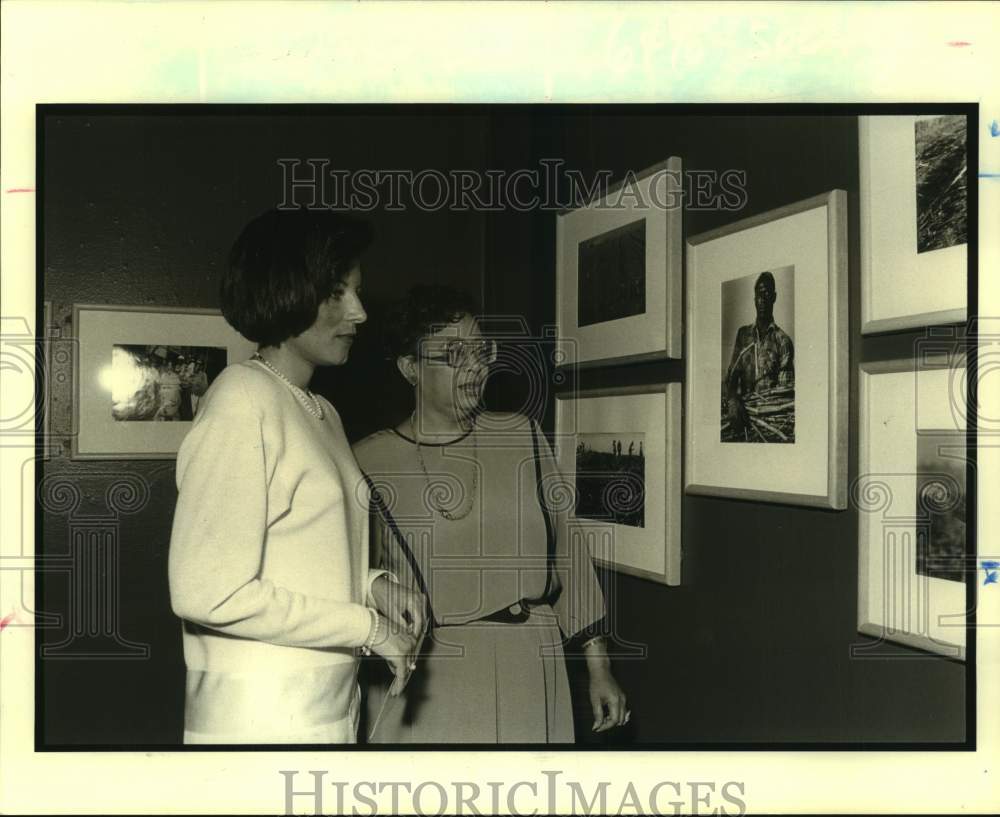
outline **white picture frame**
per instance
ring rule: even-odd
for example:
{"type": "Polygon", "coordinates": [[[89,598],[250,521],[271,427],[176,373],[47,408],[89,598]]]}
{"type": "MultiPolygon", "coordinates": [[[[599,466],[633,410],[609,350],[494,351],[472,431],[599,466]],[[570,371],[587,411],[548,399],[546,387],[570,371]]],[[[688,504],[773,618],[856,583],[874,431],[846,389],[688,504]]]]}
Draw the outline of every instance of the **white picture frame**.
{"type": "Polygon", "coordinates": [[[609,389],[593,389],[557,395],[555,448],[561,473],[573,483],[574,507],[569,514],[570,535],[583,537],[595,561],[611,569],[670,586],[682,584],[681,509],[681,383],[661,383],[609,389]],[[588,490],[597,482],[608,496],[615,492],[614,482],[624,470],[623,464],[597,465],[591,472],[585,486],[580,478],[580,445],[591,445],[585,456],[596,450],[610,453],[616,441],[619,449],[618,463],[642,458],[642,526],[626,516],[636,505],[626,500],[623,517],[608,511],[608,504],[602,502],[596,514],[577,515],[586,501],[593,505],[596,492],[588,490]]]}
{"type": "MultiPolygon", "coordinates": [[[[909,115],[893,116],[860,116],[858,121],[859,141],[861,280],[861,331],[864,335],[904,330],[924,326],[964,322],[967,318],[967,241],[927,251],[918,251],[921,242],[918,212],[917,128],[919,122],[934,118],[909,115]]],[[[964,198],[960,210],[965,213],[964,198]]]]}
{"type": "MultiPolygon", "coordinates": [[[[967,582],[976,580],[976,573],[965,568],[963,535],[963,558],[938,559],[937,571],[961,571],[965,581],[943,578],[918,569],[921,546],[935,532],[930,523],[928,509],[948,509],[947,492],[924,494],[928,487],[926,454],[931,451],[937,463],[952,462],[951,466],[930,465],[931,476],[946,484],[966,476],[966,369],[952,359],[931,367],[909,359],[861,364],[859,380],[859,477],[853,493],[859,512],[858,630],[863,634],[964,661],[966,655],[967,582]]],[[[934,557],[926,544],[925,561],[934,557]]],[[[962,502],[966,495],[962,481],[962,502]]]]}
{"type": "Polygon", "coordinates": [[[847,504],[848,385],[847,196],[843,190],[835,190],[689,238],[687,246],[685,490],[691,493],[843,510],[847,504]],[[739,439],[727,436],[732,425],[724,414],[722,388],[732,372],[741,333],[756,331],[754,290],[763,273],[772,271],[775,285],[774,318],[778,330],[782,321],[794,359],[793,382],[760,389],[760,394],[788,392],[781,405],[750,403],[758,388],[725,410],[740,409],[744,423],[739,439]],[[764,414],[782,407],[783,428],[764,414]],[[779,319],[778,307],[786,310],[779,319]]]}
{"type": "Polygon", "coordinates": [[[682,345],[681,308],[683,180],[681,158],[671,158],[626,178],[586,205],[557,215],[557,278],[556,287],[558,335],[567,342],[565,364],[586,367],[680,357],[682,345]],[[640,241],[642,264],[635,260],[638,253],[607,255],[606,250],[620,240],[635,248],[640,241]],[[619,284],[612,285],[610,276],[596,274],[610,266],[618,270],[619,284]],[[607,297],[611,291],[631,293],[621,297],[607,297]],[[584,264],[592,270],[590,275],[580,269],[584,264]],[[640,271],[643,287],[637,286],[640,271]]]}
{"type": "Polygon", "coordinates": [[[191,421],[161,422],[143,420],[127,421],[114,418],[107,373],[111,371],[113,348],[120,345],[178,347],[202,347],[225,350],[226,365],[248,359],[257,346],[240,335],[225,321],[220,311],[211,309],[75,304],[73,308],[74,355],[72,459],[167,459],[175,457],[181,442],[191,426],[191,421]]]}

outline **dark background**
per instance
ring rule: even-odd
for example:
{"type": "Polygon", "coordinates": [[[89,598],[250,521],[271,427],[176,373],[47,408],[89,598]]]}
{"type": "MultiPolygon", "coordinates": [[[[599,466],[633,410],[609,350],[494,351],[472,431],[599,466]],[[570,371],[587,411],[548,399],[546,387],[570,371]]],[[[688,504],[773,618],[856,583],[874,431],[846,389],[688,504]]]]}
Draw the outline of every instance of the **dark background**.
{"type": "MultiPolygon", "coordinates": [[[[280,158],[326,158],[335,169],[533,169],[542,158],[559,158],[588,177],[605,168],[617,178],[678,154],[688,170],[746,170],[748,200],[741,212],[685,212],[685,237],[836,188],[849,193],[850,369],[849,480],[857,478],[857,367],[860,362],[910,356],[919,332],[862,338],[859,329],[858,148],[856,117],[813,111],[792,116],[671,115],[669,110],[593,108],[362,110],[330,115],[116,115],[53,111],[43,116],[41,192],[43,295],[53,306],[54,350],[70,348],[73,303],[217,307],[217,277],[233,239],[250,218],[282,201],[280,158]]],[[[619,644],[644,644],[644,659],[616,659],[615,671],[634,712],[630,726],[599,739],[589,734],[579,666],[572,666],[581,740],[588,743],[959,742],[966,740],[965,665],[892,645],[893,657],[851,657],[851,646],[874,643],[856,632],[858,533],[857,509],[838,512],[686,495],[683,499],[684,586],[673,589],[612,572],[602,575],[619,644]]],[[[52,357],[51,432],[63,445],[46,463],[39,491],[42,554],[59,564],[84,541],[105,541],[114,555],[106,564],[77,564],[110,581],[104,608],[82,620],[115,624],[117,639],[71,632],[69,611],[83,601],[69,572],[42,571],[41,612],[60,615],[39,630],[41,643],[53,649],[39,667],[39,748],[73,745],[133,746],[180,742],[184,675],[179,622],[170,612],[165,559],[176,495],[173,460],[73,462],[68,457],[72,418],[72,366],[64,353],[52,357]],[[139,485],[140,501],[122,500],[120,485],[139,485]]],[[[377,240],[363,261],[365,298],[371,319],[346,366],[318,374],[313,384],[338,407],[352,440],[405,416],[412,406],[405,385],[381,355],[372,330],[386,301],[417,281],[460,285],[482,299],[487,313],[519,317],[534,337],[555,318],[555,215],[551,212],[423,212],[371,212],[377,240]]],[[[580,375],[583,386],[681,380],[683,364],[666,361],[580,375]]],[[[493,408],[525,408],[526,383],[517,371],[497,376],[486,397],[493,408]]],[[[537,410],[551,431],[554,394],[537,410]]]]}

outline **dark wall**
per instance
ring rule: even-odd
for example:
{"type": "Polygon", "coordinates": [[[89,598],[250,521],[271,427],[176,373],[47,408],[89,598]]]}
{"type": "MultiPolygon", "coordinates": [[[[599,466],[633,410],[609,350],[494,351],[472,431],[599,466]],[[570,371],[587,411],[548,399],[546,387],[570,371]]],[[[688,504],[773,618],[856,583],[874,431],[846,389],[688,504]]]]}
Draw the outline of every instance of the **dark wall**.
{"type": "MultiPolygon", "coordinates": [[[[645,646],[645,659],[617,661],[616,674],[629,696],[634,718],[628,730],[607,736],[607,742],[949,741],[965,739],[965,670],[962,664],[893,646],[904,658],[850,657],[851,644],[874,645],[856,632],[858,544],[858,515],[854,507],[842,512],[686,495],[682,500],[684,585],[674,589],[613,572],[603,577],[620,641],[645,646]]],[[[647,115],[595,115],[587,113],[552,116],[534,122],[533,158],[558,156],[588,179],[602,169],[611,169],[616,179],[677,154],[687,170],[745,170],[748,200],[740,213],[687,210],[683,229],[686,237],[834,189],[849,192],[850,379],[849,481],[858,477],[858,363],[910,355],[919,332],[870,338],[860,336],[857,121],[855,117],[678,117],[647,115]]],[[[530,303],[534,322],[555,321],[554,263],[555,216],[543,213],[509,223],[510,231],[491,235],[499,246],[521,248],[521,262],[503,258],[505,301],[530,303]]],[[[582,375],[579,385],[592,386],[681,379],[680,366],[664,363],[582,375]]]]}
{"type": "MultiPolygon", "coordinates": [[[[336,167],[514,169],[556,156],[586,175],[607,168],[618,176],[679,154],[688,169],[747,170],[748,203],[740,213],[687,212],[686,236],[835,188],[849,191],[851,322],[850,475],[857,476],[857,363],[906,353],[915,335],[861,339],[858,328],[858,217],[856,121],[853,117],[726,118],[507,112],[464,116],[234,117],[49,117],[44,145],[44,298],[54,303],[54,325],[66,335],[73,302],[215,307],[217,275],[232,239],[248,219],[281,200],[280,158],[328,157],[336,167]]],[[[611,572],[603,576],[620,639],[646,645],[645,660],[618,660],[616,670],[635,713],[630,727],[607,740],[624,742],[960,740],[964,738],[964,666],[913,652],[910,660],[850,659],[850,644],[867,641],[856,634],[857,514],[697,497],[683,498],[685,586],[671,589],[611,572]]],[[[176,494],[172,461],[78,463],[63,454],[46,463],[43,490],[55,494],[64,480],[81,491],[77,505],[52,503],[42,519],[45,554],[67,554],[72,535],[104,525],[117,544],[120,639],[108,649],[131,650],[123,641],[150,647],[147,660],[80,659],[44,661],[42,734],[48,743],[174,743],[180,736],[183,681],[179,623],[170,614],[166,583],[166,552],[176,494]],[[108,488],[130,482],[146,486],[149,498],[136,510],[108,488]]],[[[385,300],[418,279],[462,286],[483,300],[489,312],[520,316],[535,334],[554,321],[555,214],[548,212],[422,212],[409,208],[403,212],[372,212],[377,242],[364,260],[366,301],[374,325],[385,300]]],[[[319,374],[313,384],[336,404],[353,439],[408,413],[408,394],[367,332],[344,367],[319,374]]],[[[71,380],[53,377],[53,432],[65,435],[71,427],[71,380]]],[[[66,576],[46,573],[44,609],[66,612],[73,599],[66,576]]],[[[665,364],[620,370],[618,380],[678,379],[680,366],[665,364]]],[[[489,392],[492,402],[518,405],[518,378],[501,376],[489,392]]],[[[48,645],[66,640],[68,619],[40,632],[48,645]]],[[[94,639],[76,639],[63,653],[95,645],[94,639]]],[[[69,373],[69,364],[57,362],[55,375],[69,373]]],[[[586,386],[608,377],[596,372],[586,386]]],[[[552,400],[544,413],[551,428],[552,400]]]]}

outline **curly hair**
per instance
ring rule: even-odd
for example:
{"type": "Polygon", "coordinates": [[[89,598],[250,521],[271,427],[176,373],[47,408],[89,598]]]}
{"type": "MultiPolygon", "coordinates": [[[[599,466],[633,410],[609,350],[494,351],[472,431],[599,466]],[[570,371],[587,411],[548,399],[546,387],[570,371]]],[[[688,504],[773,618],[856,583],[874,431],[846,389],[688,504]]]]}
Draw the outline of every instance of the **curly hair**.
{"type": "Polygon", "coordinates": [[[274,210],[261,214],[246,226],[232,247],[228,268],[221,279],[220,300],[223,314],[227,321],[246,338],[263,346],[277,345],[304,332],[315,322],[320,304],[327,300],[341,284],[372,239],[371,227],[366,223],[346,214],[327,210],[274,210]]]}
{"type": "Polygon", "coordinates": [[[383,330],[383,343],[388,358],[393,359],[403,356],[416,354],[418,345],[422,338],[450,324],[459,322],[466,315],[475,316],[479,314],[479,305],[471,295],[451,287],[436,285],[419,285],[411,288],[406,297],[396,302],[386,313],[383,330]]]}

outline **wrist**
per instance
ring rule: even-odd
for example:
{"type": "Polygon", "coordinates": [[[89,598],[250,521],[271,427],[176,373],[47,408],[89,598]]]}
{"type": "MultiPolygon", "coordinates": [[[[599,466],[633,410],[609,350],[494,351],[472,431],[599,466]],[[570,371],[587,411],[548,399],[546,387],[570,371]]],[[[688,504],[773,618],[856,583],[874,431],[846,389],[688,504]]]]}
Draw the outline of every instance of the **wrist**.
{"type": "Polygon", "coordinates": [[[383,642],[388,632],[387,622],[383,618],[375,609],[368,608],[371,620],[369,630],[365,640],[360,649],[361,654],[367,656],[372,654],[373,650],[383,642]]]}
{"type": "Polygon", "coordinates": [[[588,668],[591,672],[603,670],[610,670],[610,659],[606,651],[605,640],[603,636],[596,636],[583,643],[582,650],[586,660],[588,668]]]}

